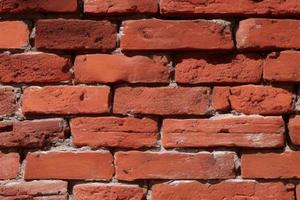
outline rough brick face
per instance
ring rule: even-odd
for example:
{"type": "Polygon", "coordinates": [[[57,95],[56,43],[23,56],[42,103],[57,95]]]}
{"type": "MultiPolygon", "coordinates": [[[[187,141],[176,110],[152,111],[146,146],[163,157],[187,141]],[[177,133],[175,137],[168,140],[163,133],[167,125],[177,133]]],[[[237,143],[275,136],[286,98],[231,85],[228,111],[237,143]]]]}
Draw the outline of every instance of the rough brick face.
{"type": "Polygon", "coordinates": [[[28,27],[26,23],[22,21],[0,21],[0,39],[1,37],[0,44],[0,49],[22,49],[26,47],[29,43],[29,31],[28,27]]]}
{"type": "Polygon", "coordinates": [[[288,127],[289,131],[289,135],[291,140],[293,144],[298,145],[300,145],[300,116],[296,116],[292,118],[289,121],[288,127]]]}
{"type": "Polygon", "coordinates": [[[229,99],[230,93],[230,87],[215,87],[213,88],[212,97],[212,106],[215,111],[224,112],[230,110],[230,103],[229,99]]]}
{"type": "Polygon", "coordinates": [[[184,21],[158,20],[159,19],[147,19],[145,20],[132,20],[124,22],[124,34],[121,39],[121,49],[126,50],[217,50],[229,50],[233,48],[233,44],[230,27],[230,23],[225,21],[210,21],[206,20],[184,21]]]}
{"type": "MultiPolygon", "coordinates": [[[[15,153],[7,153],[9,154],[0,153],[0,180],[12,179],[16,178],[19,172],[20,163],[19,162],[20,158],[19,154],[15,153]]],[[[1,184],[0,186],[0,198],[1,196],[1,184]]]]}
{"type": "Polygon", "coordinates": [[[6,86],[8,87],[0,87],[0,115],[2,115],[6,116],[13,115],[15,112],[17,107],[16,102],[15,88],[10,87],[6,86]]]}
{"type": "Polygon", "coordinates": [[[106,21],[78,20],[73,19],[68,20],[64,19],[55,19],[51,20],[40,20],[37,22],[35,42],[38,49],[68,50],[110,50],[115,48],[117,36],[116,35],[116,26],[111,23],[112,22],[106,21]]]}
{"type": "Polygon", "coordinates": [[[137,83],[164,83],[169,82],[169,78],[168,59],[163,56],[152,56],[154,57],[141,56],[127,57],[123,55],[118,55],[99,54],[95,55],[85,55],[77,57],[75,63],[75,77],[78,82],[89,83],[97,82],[108,83],[124,82],[137,83]]]}

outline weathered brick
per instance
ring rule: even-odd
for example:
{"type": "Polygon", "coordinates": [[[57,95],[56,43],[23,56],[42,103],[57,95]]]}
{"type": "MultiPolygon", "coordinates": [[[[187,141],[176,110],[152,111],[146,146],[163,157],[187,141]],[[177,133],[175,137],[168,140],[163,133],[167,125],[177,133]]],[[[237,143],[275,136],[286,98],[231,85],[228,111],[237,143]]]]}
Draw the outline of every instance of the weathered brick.
{"type": "Polygon", "coordinates": [[[93,184],[84,184],[76,185],[73,190],[73,200],[110,200],[114,199],[131,200],[144,200],[146,196],[146,190],[137,186],[130,185],[108,184],[95,183],[93,184]]]}
{"type": "Polygon", "coordinates": [[[287,90],[279,88],[275,88],[270,86],[264,86],[247,85],[243,86],[232,87],[231,90],[230,101],[232,109],[242,113],[249,114],[277,115],[290,112],[292,110],[293,98],[291,93],[287,90]]]}
{"type": "Polygon", "coordinates": [[[300,145],[300,116],[298,115],[290,119],[288,124],[289,134],[291,140],[293,144],[298,145],[300,145]]]}
{"type": "Polygon", "coordinates": [[[229,111],[231,107],[229,99],[230,93],[230,87],[215,87],[213,88],[212,97],[212,106],[214,110],[220,112],[224,112],[229,111]]]}
{"type": "Polygon", "coordinates": [[[283,52],[274,53],[270,54],[266,60],[264,64],[264,79],[270,81],[275,82],[300,82],[300,52],[296,51],[281,51],[283,52]]]}
{"type": "Polygon", "coordinates": [[[235,177],[234,166],[234,162],[235,154],[227,152],[228,153],[177,153],[173,152],[167,153],[158,153],[144,152],[133,151],[129,152],[116,152],[115,157],[116,175],[117,179],[122,180],[131,181],[139,179],[226,179],[235,177]]]}
{"type": "Polygon", "coordinates": [[[144,119],[130,118],[106,117],[91,117],[87,118],[76,118],[71,120],[71,130],[73,138],[73,142],[76,146],[83,147],[81,146],[102,147],[118,147],[133,148],[150,147],[155,146],[158,138],[158,127],[157,122],[151,119],[143,118],[144,119]]]}
{"type": "Polygon", "coordinates": [[[1,87],[0,88],[0,115],[7,115],[5,116],[13,115],[15,112],[17,108],[16,102],[17,100],[15,92],[15,88],[7,86],[3,86],[1,87]]]}
{"type": "Polygon", "coordinates": [[[129,57],[121,55],[95,54],[91,55],[87,55],[77,56],[75,63],[75,77],[78,82],[88,83],[93,82],[113,83],[118,82],[143,83],[165,83],[169,82],[169,78],[168,59],[163,56],[152,56],[154,57],[140,56],[129,57]]]}
{"type": "Polygon", "coordinates": [[[121,88],[117,88],[115,92],[114,103],[114,113],[135,113],[163,115],[188,114],[202,115],[207,113],[209,101],[209,88],[204,87],[188,88],[173,88],[163,87],[155,88],[139,87],[135,88],[127,87],[123,87],[121,88]]]}
{"type": "Polygon", "coordinates": [[[263,61],[261,57],[255,54],[248,54],[226,55],[228,54],[220,55],[204,55],[198,54],[193,56],[190,54],[183,56],[179,57],[177,61],[175,76],[176,82],[183,83],[249,83],[256,83],[260,81],[262,74],[262,67],[263,61]]]}
{"type": "Polygon", "coordinates": [[[289,185],[285,185],[279,182],[269,183],[260,183],[253,181],[231,181],[233,180],[214,184],[206,184],[195,181],[191,181],[187,182],[183,181],[177,181],[169,183],[155,184],[152,188],[152,192],[153,200],[180,200],[184,199],[195,200],[203,199],[218,200],[236,200],[249,199],[257,200],[270,199],[290,200],[294,200],[294,185],[290,184],[289,185]]]}
{"type": "Polygon", "coordinates": [[[29,43],[29,30],[27,24],[22,21],[0,21],[0,39],[1,37],[0,44],[0,49],[22,49],[26,47],[29,43]]]}
{"type": "Polygon", "coordinates": [[[165,148],[186,147],[214,147],[218,146],[233,147],[267,148],[276,147],[282,147],[285,145],[284,134],[284,120],[280,117],[241,117],[227,116],[225,117],[219,117],[208,119],[186,119],[182,120],[178,119],[167,119],[163,121],[163,131],[162,143],[165,148]]]}
{"type": "Polygon", "coordinates": [[[0,54],[0,82],[7,83],[37,83],[54,82],[69,81],[71,78],[71,74],[68,72],[71,66],[70,62],[70,58],[66,57],[59,56],[52,54],[42,53],[35,53],[15,54],[11,55],[7,54],[0,54]]]}
{"type": "Polygon", "coordinates": [[[125,0],[127,1],[121,0],[84,0],[84,12],[88,14],[97,15],[111,15],[132,14],[153,14],[157,12],[158,10],[158,4],[157,0],[125,0]]]}
{"type": "Polygon", "coordinates": [[[146,19],[142,20],[131,20],[123,22],[124,30],[124,34],[121,39],[121,49],[126,50],[229,50],[233,49],[233,43],[231,34],[230,23],[222,20],[217,21],[201,20],[188,21],[186,20],[177,21],[171,20],[146,19]]]}
{"type": "Polygon", "coordinates": [[[112,155],[108,152],[46,152],[29,153],[26,158],[25,174],[24,177],[26,180],[35,179],[62,179],[75,180],[82,179],[103,180],[107,180],[111,179],[114,171],[112,163],[113,159],[112,155]]]}
{"type": "MultiPolygon", "coordinates": [[[[20,157],[18,153],[9,153],[5,154],[0,152],[0,180],[3,180],[12,179],[16,178],[19,172],[20,162],[19,164],[20,157]]],[[[1,185],[0,187],[0,198],[1,196],[1,185]]]]}
{"type": "Polygon", "coordinates": [[[300,199],[300,185],[297,185],[296,190],[296,199],[300,199]]]}
{"type": "Polygon", "coordinates": [[[300,33],[300,20],[280,19],[247,19],[241,21],[236,35],[237,44],[237,48],[242,49],[258,50],[279,49],[300,48],[300,39],[298,36],[300,33]]]}
{"type": "Polygon", "coordinates": [[[101,21],[84,20],[70,19],[51,19],[47,20],[37,20],[36,31],[35,44],[38,49],[66,50],[110,50],[116,48],[116,26],[110,22],[105,20],[101,21]]]}
{"type": "Polygon", "coordinates": [[[276,153],[268,153],[246,154],[242,155],[241,163],[242,177],[245,178],[257,178],[270,179],[274,179],[278,178],[279,179],[300,178],[300,171],[298,165],[300,161],[300,152],[285,152],[280,154],[276,153]]]}
{"type": "Polygon", "coordinates": [[[28,114],[91,114],[104,113],[108,112],[108,102],[110,90],[109,87],[95,86],[47,86],[45,87],[29,87],[25,89],[23,97],[22,105],[22,109],[23,113],[28,114]]]}

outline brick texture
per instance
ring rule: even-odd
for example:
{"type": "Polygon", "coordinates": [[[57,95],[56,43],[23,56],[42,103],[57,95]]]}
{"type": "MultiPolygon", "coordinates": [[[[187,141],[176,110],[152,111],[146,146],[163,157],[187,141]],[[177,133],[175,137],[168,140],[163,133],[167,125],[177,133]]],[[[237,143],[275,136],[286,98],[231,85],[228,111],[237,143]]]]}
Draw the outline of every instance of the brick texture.
{"type": "Polygon", "coordinates": [[[1,37],[0,44],[0,49],[24,49],[29,43],[29,29],[26,23],[22,21],[0,21],[0,39],[1,37]]]}
{"type": "MultiPolygon", "coordinates": [[[[0,180],[12,179],[16,178],[19,172],[20,163],[19,163],[20,158],[19,154],[15,153],[7,153],[9,154],[0,153],[0,180]]],[[[1,198],[1,194],[0,196],[1,198]]],[[[0,187],[1,188],[1,185],[0,187]]],[[[0,190],[1,192],[1,189],[0,190]]]]}
{"type": "Polygon", "coordinates": [[[17,108],[16,102],[17,100],[15,92],[15,88],[7,86],[8,87],[3,87],[5,86],[1,87],[0,88],[0,115],[7,116],[13,115],[15,112],[17,108]]]}

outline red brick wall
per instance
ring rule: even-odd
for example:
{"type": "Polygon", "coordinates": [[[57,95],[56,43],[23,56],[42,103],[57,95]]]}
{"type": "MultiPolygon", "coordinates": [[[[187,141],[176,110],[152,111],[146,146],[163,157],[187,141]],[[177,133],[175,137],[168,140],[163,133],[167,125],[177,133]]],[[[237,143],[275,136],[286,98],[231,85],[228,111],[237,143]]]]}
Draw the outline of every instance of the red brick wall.
{"type": "Polygon", "coordinates": [[[300,77],[300,42],[300,0],[93,0],[0,0],[0,200],[186,200],[291,200],[300,199],[300,119],[299,81],[300,77]]]}

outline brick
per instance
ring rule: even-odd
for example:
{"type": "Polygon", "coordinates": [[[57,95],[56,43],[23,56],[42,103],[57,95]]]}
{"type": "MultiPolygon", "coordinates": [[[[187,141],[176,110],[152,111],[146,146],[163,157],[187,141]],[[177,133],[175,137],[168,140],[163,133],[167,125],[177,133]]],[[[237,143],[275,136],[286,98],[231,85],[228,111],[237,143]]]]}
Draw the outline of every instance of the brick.
{"type": "Polygon", "coordinates": [[[247,85],[243,86],[239,86],[231,88],[230,102],[232,109],[242,113],[249,114],[275,115],[277,115],[290,112],[292,110],[293,98],[291,93],[287,90],[279,88],[275,88],[270,86],[262,86],[247,85]]]}
{"type": "Polygon", "coordinates": [[[261,148],[273,148],[284,147],[285,143],[284,134],[285,131],[283,118],[279,117],[255,117],[249,116],[241,117],[227,116],[225,117],[217,117],[209,119],[167,119],[163,121],[163,126],[162,133],[163,131],[162,143],[165,148],[190,147],[238,147],[261,148]]]}
{"type": "Polygon", "coordinates": [[[111,179],[114,171],[112,163],[113,159],[112,155],[108,152],[46,152],[29,153],[26,158],[25,174],[24,177],[26,180],[35,179],[59,179],[78,180],[82,179],[97,180],[107,180],[111,179]]]}
{"type": "Polygon", "coordinates": [[[84,0],[84,13],[94,15],[112,15],[133,14],[152,14],[157,13],[158,9],[158,4],[157,0],[125,0],[127,1],[121,0],[84,0]]]}
{"type": "Polygon", "coordinates": [[[23,113],[28,114],[91,114],[104,113],[108,112],[108,102],[110,90],[109,87],[95,86],[55,86],[37,87],[33,86],[25,89],[23,97],[22,105],[22,109],[23,113]]]}
{"type": "Polygon", "coordinates": [[[212,106],[215,111],[224,112],[225,112],[229,111],[231,107],[229,99],[230,93],[230,87],[215,87],[213,88],[212,97],[212,106]]]}
{"type": "Polygon", "coordinates": [[[209,88],[204,87],[188,88],[175,88],[161,87],[157,88],[137,87],[135,88],[125,87],[115,89],[114,105],[113,109],[114,113],[124,113],[148,114],[163,115],[188,114],[203,115],[207,113],[209,101],[209,88]]]}
{"type": "Polygon", "coordinates": [[[0,122],[0,148],[15,148],[19,147],[26,148],[39,148],[59,142],[63,141],[65,137],[65,133],[67,129],[64,124],[64,119],[46,119],[42,120],[35,120],[17,121],[13,121],[9,120],[0,122]]]}
{"type": "Polygon", "coordinates": [[[0,82],[7,83],[37,83],[69,81],[71,80],[71,75],[69,71],[71,67],[70,58],[66,57],[59,56],[52,54],[43,53],[39,52],[40,53],[35,53],[15,54],[11,55],[7,54],[0,54],[0,82]]]}
{"type": "Polygon", "coordinates": [[[206,15],[213,16],[273,16],[285,16],[289,15],[292,16],[300,14],[300,2],[297,0],[275,1],[265,1],[243,0],[235,0],[234,3],[230,0],[215,1],[205,0],[198,1],[192,0],[184,0],[186,1],[178,0],[160,0],[160,6],[161,14],[171,16],[202,16],[206,15]]]}
{"type": "Polygon", "coordinates": [[[300,185],[297,185],[296,190],[296,199],[300,199],[300,185]]]}
{"type": "Polygon", "coordinates": [[[298,115],[294,117],[289,120],[288,126],[290,139],[291,139],[292,143],[296,145],[300,145],[300,115],[299,117],[298,115]]]}
{"type": "Polygon", "coordinates": [[[0,87],[0,115],[7,115],[5,116],[13,115],[15,112],[17,108],[16,102],[17,100],[15,92],[16,89],[12,87],[8,86],[4,86],[0,87]]]}
{"type": "Polygon", "coordinates": [[[266,153],[250,154],[246,154],[242,155],[241,163],[242,177],[245,178],[254,178],[273,179],[277,178],[279,179],[300,178],[300,171],[298,165],[300,161],[300,153],[296,152],[285,152],[280,154],[276,153],[266,153]]]}
{"type": "Polygon", "coordinates": [[[300,48],[300,38],[296,36],[300,34],[300,20],[280,19],[247,19],[241,21],[238,28],[236,36],[237,44],[238,49],[263,50],[275,49],[279,49],[300,48]]]}
{"type": "MultiPolygon", "coordinates": [[[[18,153],[9,153],[5,154],[0,152],[0,180],[3,180],[12,179],[16,178],[19,172],[20,162],[19,164],[20,157],[18,153]]],[[[0,192],[1,190],[1,185],[0,187],[0,192]]],[[[1,196],[1,191],[0,193],[0,198],[1,196]]]]}
{"type": "Polygon", "coordinates": [[[146,190],[137,186],[129,185],[109,184],[93,183],[91,184],[83,184],[75,185],[75,186],[73,190],[73,200],[110,200],[114,199],[131,200],[144,200],[146,196],[146,190]]]}
{"type": "Polygon", "coordinates": [[[151,57],[143,56],[137,56],[129,57],[122,55],[95,54],[91,55],[85,55],[77,56],[75,63],[75,78],[77,82],[88,83],[98,82],[107,83],[125,82],[134,83],[165,83],[169,82],[169,78],[168,59],[163,56],[155,56],[151,57]]]}
{"type": "Polygon", "coordinates": [[[0,49],[24,49],[29,43],[29,30],[27,24],[22,21],[1,21],[0,24],[0,39],[1,37],[0,44],[0,49]]]}
{"type": "Polygon", "coordinates": [[[67,182],[56,180],[54,181],[44,180],[42,181],[36,181],[28,182],[20,181],[22,182],[17,181],[5,183],[0,184],[0,199],[9,200],[63,200],[67,200],[67,182]]]}
{"type": "Polygon", "coordinates": [[[178,62],[176,66],[175,78],[177,83],[189,83],[193,84],[198,83],[256,83],[260,81],[262,76],[262,67],[263,61],[261,57],[255,54],[245,54],[229,55],[225,54],[221,55],[204,55],[199,54],[191,56],[191,54],[189,54],[178,58],[178,62]]]}
{"type": "Polygon", "coordinates": [[[283,52],[274,53],[270,54],[266,60],[264,64],[264,79],[269,81],[276,82],[300,82],[300,52],[294,51],[281,51],[283,52]]]}
{"type": "Polygon", "coordinates": [[[227,200],[258,199],[256,200],[269,199],[294,200],[294,185],[291,184],[285,185],[279,182],[267,183],[259,183],[255,181],[235,181],[231,180],[229,181],[213,184],[206,184],[195,181],[177,181],[168,183],[156,184],[152,187],[152,200],[180,200],[184,199],[195,200],[203,199],[220,200],[229,199],[227,200]]]}
{"type": "Polygon", "coordinates": [[[71,120],[71,130],[73,138],[73,142],[76,146],[83,147],[81,146],[102,147],[112,147],[131,148],[135,149],[143,147],[151,147],[155,146],[158,138],[158,127],[157,122],[151,119],[143,118],[144,119],[130,118],[106,117],[90,117],[86,118],[76,118],[71,120]]]}
{"type": "Polygon", "coordinates": [[[3,0],[1,1],[0,12],[2,14],[13,14],[20,13],[24,14],[39,13],[69,13],[76,12],[77,10],[77,1],[75,0],[40,0],[39,1],[33,0],[29,0],[25,1],[21,0],[3,0]]]}
{"type": "Polygon", "coordinates": [[[35,44],[38,49],[63,50],[113,50],[116,46],[116,26],[110,22],[105,20],[101,21],[84,20],[70,19],[52,19],[48,20],[37,20],[36,31],[35,44]]]}
{"type": "Polygon", "coordinates": [[[167,153],[158,153],[144,152],[132,151],[130,152],[116,152],[115,157],[116,175],[117,179],[122,180],[131,181],[139,179],[226,179],[235,177],[234,164],[235,153],[177,153],[173,152],[167,153]]]}
{"type": "Polygon", "coordinates": [[[182,20],[178,21],[174,20],[143,19],[145,20],[130,20],[123,23],[124,29],[124,34],[121,39],[121,49],[124,50],[229,50],[233,49],[233,43],[231,34],[230,23],[222,20],[215,21],[203,20],[196,20],[192,21],[182,20]]]}

